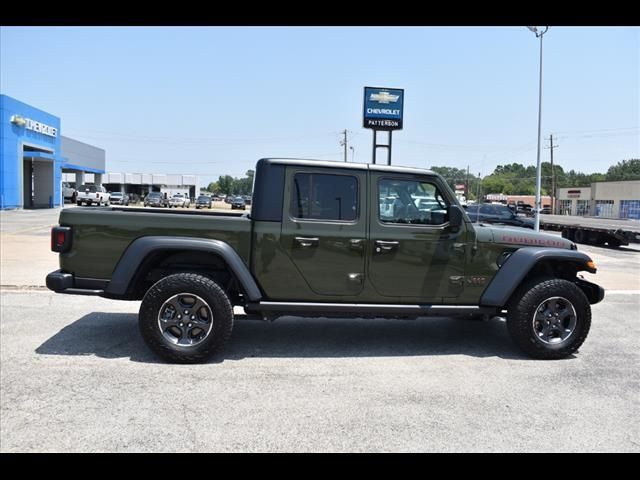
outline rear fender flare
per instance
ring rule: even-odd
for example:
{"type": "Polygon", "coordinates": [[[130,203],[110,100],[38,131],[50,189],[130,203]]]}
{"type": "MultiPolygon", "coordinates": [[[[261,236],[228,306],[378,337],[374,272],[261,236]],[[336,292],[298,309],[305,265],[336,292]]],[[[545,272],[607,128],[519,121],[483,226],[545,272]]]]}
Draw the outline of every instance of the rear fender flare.
{"type": "Polygon", "coordinates": [[[242,287],[249,302],[258,301],[263,297],[260,290],[249,270],[235,250],[227,243],[217,240],[185,237],[146,236],[134,240],[125,251],[115,267],[111,280],[104,293],[110,296],[124,296],[128,290],[131,282],[144,260],[153,252],[174,250],[201,251],[218,255],[223,259],[242,287]]]}

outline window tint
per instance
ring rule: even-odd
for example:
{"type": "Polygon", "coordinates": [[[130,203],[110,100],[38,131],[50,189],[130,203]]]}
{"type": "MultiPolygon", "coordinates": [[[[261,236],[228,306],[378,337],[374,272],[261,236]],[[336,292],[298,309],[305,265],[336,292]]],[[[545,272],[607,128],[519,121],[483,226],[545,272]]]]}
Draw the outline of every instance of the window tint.
{"type": "Polygon", "coordinates": [[[357,217],[357,180],[354,176],[311,173],[297,173],[294,178],[291,200],[291,215],[296,218],[306,219],[354,221],[357,217]]]}
{"type": "Polygon", "coordinates": [[[431,225],[440,225],[448,222],[448,203],[434,184],[415,180],[381,179],[378,184],[379,208],[379,218],[382,222],[389,223],[431,225]]]}
{"type": "Polygon", "coordinates": [[[81,193],[82,192],[86,192],[84,191],[88,190],[95,193],[96,191],[96,186],[94,185],[82,185],[80,188],[81,193]]]}

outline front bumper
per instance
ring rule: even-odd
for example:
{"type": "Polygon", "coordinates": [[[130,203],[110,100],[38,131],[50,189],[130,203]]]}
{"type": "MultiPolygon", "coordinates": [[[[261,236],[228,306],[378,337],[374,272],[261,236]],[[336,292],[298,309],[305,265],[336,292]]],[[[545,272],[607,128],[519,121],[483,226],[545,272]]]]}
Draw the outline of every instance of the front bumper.
{"type": "Polygon", "coordinates": [[[88,295],[102,295],[109,281],[96,279],[78,278],[72,274],[61,270],[57,270],[48,274],[46,278],[46,284],[47,288],[57,293],[88,295]]]}
{"type": "Polygon", "coordinates": [[[588,299],[590,304],[594,304],[598,303],[604,299],[605,294],[605,290],[600,286],[591,282],[586,281],[582,278],[576,278],[575,282],[578,287],[584,292],[588,299]]]}

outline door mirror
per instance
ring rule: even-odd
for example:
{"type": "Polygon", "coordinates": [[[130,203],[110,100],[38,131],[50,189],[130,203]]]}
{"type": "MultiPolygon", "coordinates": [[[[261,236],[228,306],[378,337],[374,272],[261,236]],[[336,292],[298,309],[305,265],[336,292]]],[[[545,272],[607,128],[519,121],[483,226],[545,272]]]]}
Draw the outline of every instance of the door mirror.
{"type": "Polygon", "coordinates": [[[463,220],[463,211],[460,206],[456,205],[450,205],[448,211],[449,220],[452,233],[458,232],[462,224],[463,220]]]}

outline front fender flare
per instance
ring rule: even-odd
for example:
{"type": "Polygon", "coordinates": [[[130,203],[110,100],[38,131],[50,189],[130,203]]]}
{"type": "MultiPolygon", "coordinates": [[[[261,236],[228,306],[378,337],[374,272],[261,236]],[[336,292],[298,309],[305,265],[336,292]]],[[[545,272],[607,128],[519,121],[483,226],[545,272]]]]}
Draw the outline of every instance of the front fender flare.
{"type": "Polygon", "coordinates": [[[587,265],[592,259],[584,253],[574,250],[540,247],[524,247],[513,252],[498,271],[481,296],[480,305],[485,306],[504,307],[507,303],[512,294],[532,268],[542,260],[551,260],[559,262],[565,261],[576,265],[579,271],[585,270],[595,274],[596,270],[587,265]]]}
{"type": "Polygon", "coordinates": [[[249,270],[235,250],[227,243],[217,240],[188,237],[146,236],[134,240],[126,249],[115,268],[108,286],[105,290],[105,296],[123,297],[128,290],[131,282],[143,261],[151,253],[158,251],[184,250],[199,251],[217,254],[223,259],[242,287],[249,301],[258,301],[263,297],[260,290],[249,270]]]}

